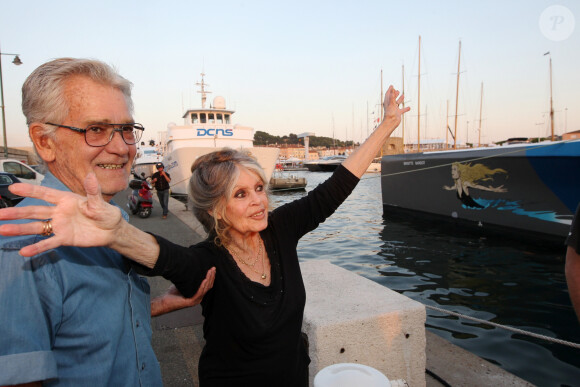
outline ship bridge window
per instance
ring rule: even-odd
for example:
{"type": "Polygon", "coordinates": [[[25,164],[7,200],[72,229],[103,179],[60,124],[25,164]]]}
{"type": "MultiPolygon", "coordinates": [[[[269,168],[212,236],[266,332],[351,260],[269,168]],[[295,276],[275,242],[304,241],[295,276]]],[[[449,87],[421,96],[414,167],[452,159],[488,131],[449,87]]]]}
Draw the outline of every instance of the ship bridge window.
{"type": "Polygon", "coordinates": [[[229,114],[225,114],[224,116],[225,118],[225,122],[226,124],[230,124],[230,116],[229,114]]]}
{"type": "Polygon", "coordinates": [[[191,122],[194,124],[198,123],[198,118],[197,113],[192,113],[191,116],[191,122]]]}
{"type": "Polygon", "coordinates": [[[215,115],[213,113],[209,113],[208,115],[209,119],[209,123],[213,123],[211,124],[215,123],[215,115]]]}
{"type": "Polygon", "coordinates": [[[216,122],[219,124],[223,124],[223,115],[221,113],[217,113],[219,114],[216,114],[217,118],[216,122]]]}
{"type": "Polygon", "coordinates": [[[200,113],[200,121],[203,125],[204,124],[207,122],[206,117],[206,113],[200,113]]]}

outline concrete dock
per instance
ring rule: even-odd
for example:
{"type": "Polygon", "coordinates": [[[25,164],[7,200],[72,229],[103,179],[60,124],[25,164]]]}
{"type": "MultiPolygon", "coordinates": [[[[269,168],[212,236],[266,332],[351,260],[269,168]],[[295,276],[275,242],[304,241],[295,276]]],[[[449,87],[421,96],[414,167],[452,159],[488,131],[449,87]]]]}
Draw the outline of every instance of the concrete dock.
{"type": "MultiPolygon", "coordinates": [[[[197,386],[197,362],[204,343],[202,329],[203,318],[199,307],[195,307],[152,318],[153,338],[153,346],[160,362],[164,385],[169,387],[186,386],[197,386]]],[[[533,385],[484,360],[454,345],[433,333],[426,330],[426,383],[427,387],[448,386],[531,386],[533,385]]],[[[131,223],[140,229],[158,234],[176,243],[187,246],[201,241],[203,231],[183,203],[171,198],[169,206],[170,212],[167,219],[161,219],[161,206],[155,201],[151,217],[144,220],[130,214],[131,223]]],[[[170,286],[169,282],[161,278],[149,278],[152,297],[160,295],[170,286]]],[[[117,195],[114,200],[121,207],[126,208],[126,197],[130,194],[128,190],[117,195]]]]}

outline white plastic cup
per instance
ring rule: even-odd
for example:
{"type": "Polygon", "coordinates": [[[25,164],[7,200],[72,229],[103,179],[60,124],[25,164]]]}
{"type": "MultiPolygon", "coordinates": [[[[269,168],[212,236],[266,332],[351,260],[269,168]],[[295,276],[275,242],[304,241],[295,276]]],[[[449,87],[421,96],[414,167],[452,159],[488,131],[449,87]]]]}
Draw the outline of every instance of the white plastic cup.
{"type": "Polygon", "coordinates": [[[313,387],[359,387],[363,386],[368,387],[392,387],[389,379],[381,372],[371,367],[365,365],[354,363],[339,363],[324,368],[317,373],[314,379],[313,387]]]}

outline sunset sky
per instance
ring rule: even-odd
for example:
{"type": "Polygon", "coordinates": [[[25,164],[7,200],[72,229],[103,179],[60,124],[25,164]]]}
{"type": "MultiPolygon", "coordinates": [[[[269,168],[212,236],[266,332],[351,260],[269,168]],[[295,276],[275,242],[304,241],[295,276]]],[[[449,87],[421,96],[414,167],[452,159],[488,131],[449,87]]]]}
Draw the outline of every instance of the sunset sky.
{"type": "Polygon", "coordinates": [[[96,2],[20,0],[0,2],[0,48],[3,53],[19,54],[24,65],[14,67],[11,56],[2,55],[6,123],[9,147],[30,145],[21,106],[20,88],[26,77],[39,65],[58,56],[97,58],[115,66],[121,74],[134,83],[135,120],[146,126],[145,139],[153,139],[172,122],[181,124],[184,110],[201,106],[196,84],[204,71],[210,102],[216,96],[225,96],[227,107],[236,111],[232,121],[275,135],[312,131],[317,135],[359,141],[366,137],[378,112],[382,69],[384,90],[391,84],[400,89],[404,81],[406,104],[412,108],[406,120],[405,141],[417,141],[417,111],[421,111],[421,139],[444,138],[448,104],[450,126],[454,130],[459,41],[462,45],[457,126],[458,142],[477,142],[482,102],[481,137],[483,144],[512,137],[535,137],[549,135],[549,106],[550,100],[549,61],[551,56],[553,68],[553,94],[556,134],[580,129],[580,2],[567,0],[557,2],[540,0],[502,1],[312,1],[199,1],[105,0],[96,2]],[[418,110],[419,35],[421,39],[421,90],[418,110]]]}

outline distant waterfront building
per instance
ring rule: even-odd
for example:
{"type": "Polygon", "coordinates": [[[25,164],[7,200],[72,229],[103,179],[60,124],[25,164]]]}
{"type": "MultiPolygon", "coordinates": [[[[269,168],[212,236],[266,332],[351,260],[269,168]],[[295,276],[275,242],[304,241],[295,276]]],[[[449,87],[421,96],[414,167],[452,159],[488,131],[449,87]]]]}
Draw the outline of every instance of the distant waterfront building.
{"type": "MultiPolygon", "coordinates": [[[[283,146],[279,147],[280,151],[279,156],[279,158],[285,160],[285,159],[296,158],[303,160],[305,159],[305,149],[303,146],[295,145],[290,145],[286,146],[283,146]]],[[[308,158],[312,159],[312,155],[308,158]]]]}
{"type": "Polygon", "coordinates": [[[562,140],[567,141],[565,140],[580,139],[580,130],[575,131],[569,132],[562,134],[562,140]]]}
{"type": "Polygon", "coordinates": [[[420,146],[420,151],[428,151],[445,150],[445,139],[425,139],[418,142],[416,140],[409,142],[404,145],[405,152],[417,152],[420,146]]]}
{"type": "Polygon", "coordinates": [[[389,155],[400,154],[404,152],[403,138],[399,137],[389,137],[383,146],[381,150],[381,154],[377,155],[378,156],[389,155]]]}

